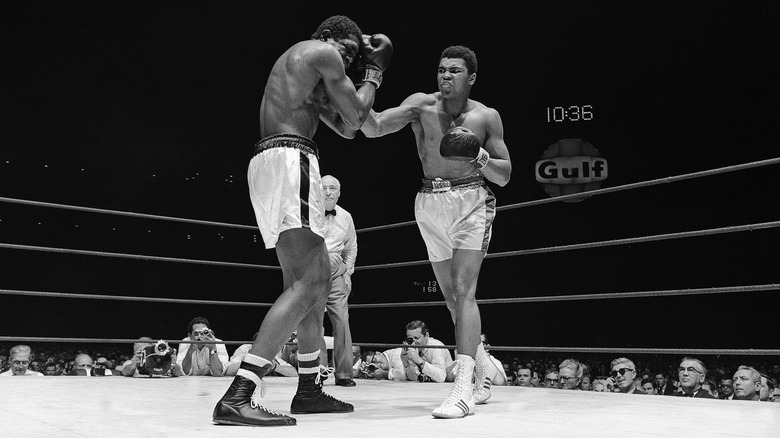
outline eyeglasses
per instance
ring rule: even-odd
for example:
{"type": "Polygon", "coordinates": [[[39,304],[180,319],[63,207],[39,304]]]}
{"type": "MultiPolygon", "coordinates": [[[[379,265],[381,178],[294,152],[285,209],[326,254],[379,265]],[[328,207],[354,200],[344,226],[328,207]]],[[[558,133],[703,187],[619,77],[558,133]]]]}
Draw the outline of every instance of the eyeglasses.
{"type": "Polygon", "coordinates": [[[13,365],[21,365],[28,366],[30,362],[28,361],[21,361],[16,360],[12,361],[13,365]]]}
{"type": "Polygon", "coordinates": [[[679,367],[678,369],[678,373],[682,373],[686,371],[689,373],[693,373],[704,374],[702,373],[693,367],[689,367],[685,368],[683,367],[679,367]]]}
{"type": "Polygon", "coordinates": [[[730,388],[733,386],[729,384],[719,384],[718,387],[721,388],[730,388]]]}
{"type": "Polygon", "coordinates": [[[632,372],[635,370],[628,368],[621,368],[618,370],[612,370],[610,374],[612,377],[616,377],[618,374],[618,373],[622,376],[623,376],[627,373],[625,372],[632,372]]]}
{"type": "Polygon", "coordinates": [[[573,379],[575,379],[578,377],[574,376],[568,377],[560,376],[558,380],[559,383],[564,384],[573,379]]]}

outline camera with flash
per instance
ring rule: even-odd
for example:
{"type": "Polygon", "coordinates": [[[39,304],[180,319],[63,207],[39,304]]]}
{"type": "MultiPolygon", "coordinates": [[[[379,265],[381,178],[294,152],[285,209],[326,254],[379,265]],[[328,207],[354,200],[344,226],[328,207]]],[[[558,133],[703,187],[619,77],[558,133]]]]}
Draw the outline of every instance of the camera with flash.
{"type": "Polygon", "coordinates": [[[140,374],[146,374],[151,376],[164,374],[172,367],[172,356],[175,354],[176,350],[170,347],[168,343],[164,340],[158,340],[155,344],[144,347],[142,354],[141,363],[138,369],[140,374]]]}

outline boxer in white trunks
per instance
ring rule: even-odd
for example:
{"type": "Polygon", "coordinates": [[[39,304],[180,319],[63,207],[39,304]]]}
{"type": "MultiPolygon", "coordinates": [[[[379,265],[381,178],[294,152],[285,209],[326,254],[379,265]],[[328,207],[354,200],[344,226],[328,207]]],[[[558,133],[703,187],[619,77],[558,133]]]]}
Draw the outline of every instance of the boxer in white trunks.
{"type": "Polygon", "coordinates": [[[396,132],[411,123],[425,179],[415,201],[416,220],[427,247],[429,259],[455,325],[458,368],[457,377],[450,395],[431,415],[438,418],[460,418],[474,413],[475,404],[485,403],[490,396],[490,367],[494,367],[480,341],[481,321],[476,299],[476,287],[481,264],[488,248],[496,205],[495,199],[485,180],[503,186],[510,182],[511,160],[504,139],[503,125],[498,111],[468,97],[476,80],[477,60],[473,51],[463,46],[450,46],[443,51],[439,60],[437,78],[439,91],[432,93],[413,93],[397,107],[372,113],[360,129],[368,137],[377,137],[396,132]],[[476,371],[476,383],[471,383],[476,371]]]}
{"type": "Polygon", "coordinates": [[[366,119],[392,54],[392,45],[385,35],[363,35],[359,27],[346,16],[334,16],[325,20],[310,39],[294,44],[276,60],[268,78],[260,107],[260,134],[263,139],[256,146],[247,171],[251,200],[266,248],[275,248],[283,275],[284,290],[266,314],[251,348],[242,361],[230,386],[214,408],[213,419],[214,423],[253,426],[296,425],[296,418],[261,407],[256,394],[262,395],[262,378],[271,370],[271,363],[292,332],[298,331],[298,386],[290,407],[291,414],[352,412],[354,407],[323,392],[319,356],[319,345],[326,299],[331,289],[331,269],[324,239],[324,205],[320,177],[317,146],[312,140],[320,121],[345,138],[352,138],[366,119]],[[349,77],[345,71],[353,62],[361,64],[361,77],[349,77]]]}

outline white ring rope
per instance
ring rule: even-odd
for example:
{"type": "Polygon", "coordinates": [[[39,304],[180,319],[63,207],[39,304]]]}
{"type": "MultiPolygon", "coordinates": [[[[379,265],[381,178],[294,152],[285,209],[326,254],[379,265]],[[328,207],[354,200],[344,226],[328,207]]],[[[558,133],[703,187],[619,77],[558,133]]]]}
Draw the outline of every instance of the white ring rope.
{"type": "MultiPolygon", "coordinates": [[[[638,243],[703,236],[709,235],[774,228],[780,226],[780,221],[761,223],[684,232],[593,242],[504,252],[489,254],[485,258],[504,257],[554,252],[638,243]]],[[[257,265],[241,263],[178,258],[132,254],[117,253],[49,247],[13,244],[0,242],[0,248],[33,251],[40,251],[81,255],[85,255],[168,262],[185,263],[232,267],[262,269],[282,269],[278,266],[266,265],[257,265]]],[[[360,270],[390,268],[429,264],[429,260],[418,260],[420,261],[401,262],[378,265],[355,266],[355,270],[360,270]]]]}
{"type": "MultiPolygon", "coordinates": [[[[773,158],[702,171],[616,186],[609,188],[598,189],[585,192],[535,200],[497,207],[497,211],[526,207],[555,202],[571,200],[580,198],[650,186],[675,182],[689,179],[708,176],[780,163],[780,158],[773,158]]],[[[194,224],[243,229],[257,231],[259,227],[252,225],[236,224],[149,214],[113,210],[61,204],[5,197],[0,197],[0,202],[4,202],[41,207],[55,208],[93,213],[117,215],[138,218],[180,222],[194,224]]],[[[358,233],[385,229],[417,224],[415,220],[398,223],[365,228],[356,230],[358,233]]]]}
{"type": "MultiPolygon", "coordinates": [[[[567,295],[481,299],[476,300],[478,305],[549,302],[634,298],[693,295],[709,295],[725,293],[741,293],[767,291],[780,289],[780,284],[755,285],[683,289],[606,293],[579,294],[567,295]]],[[[0,289],[0,295],[11,295],[32,296],[52,298],[91,299],[187,304],[220,305],[251,307],[271,307],[274,303],[267,303],[189,299],[154,297],[128,296],[101,294],[85,294],[7,289],[0,289]]],[[[350,309],[365,308],[445,306],[445,301],[426,301],[418,302],[364,303],[350,303],[350,309]]]]}

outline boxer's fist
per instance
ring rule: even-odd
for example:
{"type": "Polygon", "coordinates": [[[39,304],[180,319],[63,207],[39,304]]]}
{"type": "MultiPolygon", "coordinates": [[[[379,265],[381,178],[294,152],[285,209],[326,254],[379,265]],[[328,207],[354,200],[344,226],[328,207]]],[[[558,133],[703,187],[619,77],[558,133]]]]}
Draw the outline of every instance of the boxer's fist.
{"type": "Polygon", "coordinates": [[[383,72],[388,66],[393,53],[393,47],[391,41],[386,35],[380,34],[374,35],[363,35],[361,47],[360,65],[356,66],[358,71],[363,70],[362,82],[370,82],[378,89],[383,79],[383,72]]]}
{"type": "Polygon", "coordinates": [[[477,135],[467,128],[459,126],[448,130],[442,138],[440,145],[440,155],[445,158],[460,161],[468,161],[480,170],[485,167],[490,157],[488,152],[481,147],[481,141],[477,135]]]}
{"type": "Polygon", "coordinates": [[[386,70],[389,65],[393,52],[393,46],[389,38],[385,34],[365,35],[364,33],[361,48],[361,58],[367,67],[374,66],[382,71],[386,70]]]}

